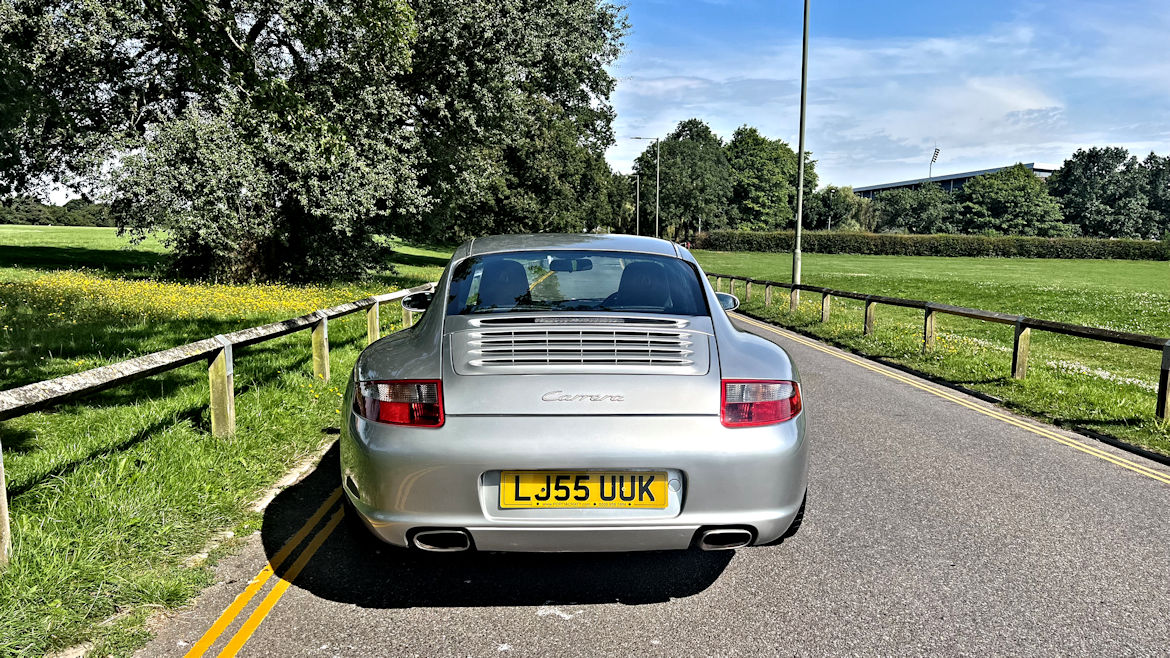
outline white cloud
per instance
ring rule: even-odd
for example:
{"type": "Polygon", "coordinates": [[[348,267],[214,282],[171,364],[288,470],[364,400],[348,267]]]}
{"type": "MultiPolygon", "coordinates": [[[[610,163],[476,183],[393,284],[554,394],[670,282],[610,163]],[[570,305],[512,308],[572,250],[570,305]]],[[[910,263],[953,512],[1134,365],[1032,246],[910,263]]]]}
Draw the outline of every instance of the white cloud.
{"type": "MultiPolygon", "coordinates": [[[[1155,6],[1135,17],[1107,6],[1064,6],[1056,15],[1036,14],[1020,17],[979,34],[911,39],[814,38],[810,48],[810,85],[807,144],[817,160],[822,183],[861,185],[925,175],[930,152],[937,143],[943,153],[935,173],[985,168],[1020,161],[1060,162],[1079,146],[1121,144],[1138,153],[1149,150],[1170,151],[1170,51],[1166,34],[1170,32],[1170,6],[1155,6]]],[[[684,44],[659,51],[633,53],[614,70],[622,78],[615,95],[618,143],[606,154],[612,165],[625,172],[647,143],[621,139],[633,135],[665,135],[681,120],[698,116],[725,138],[744,122],[795,145],[798,120],[800,43],[791,39],[785,42],[721,44],[688,51],[684,44]]]]}

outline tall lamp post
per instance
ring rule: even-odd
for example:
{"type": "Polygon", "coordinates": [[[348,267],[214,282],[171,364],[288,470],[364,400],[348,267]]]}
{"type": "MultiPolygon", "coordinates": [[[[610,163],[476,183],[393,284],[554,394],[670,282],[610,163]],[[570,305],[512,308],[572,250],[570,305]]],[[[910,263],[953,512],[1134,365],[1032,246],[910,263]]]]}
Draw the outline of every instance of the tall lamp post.
{"type": "Polygon", "coordinates": [[[932,182],[932,169],[933,165],[937,160],[940,153],[940,149],[935,147],[933,153],[928,170],[928,182],[932,182]]]}
{"type": "Polygon", "coordinates": [[[659,210],[660,188],[660,138],[656,137],[632,137],[632,139],[639,140],[652,140],[655,142],[656,154],[656,177],[655,210],[655,238],[659,237],[659,210]]]}
{"type": "Polygon", "coordinates": [[[793,258],[792,284],[794,284],[790,296],[790,311],[795,312],[799,304],[799,291],[795,286],[801,284],[801,235],[803,208],[803,192],[805,153],[805,129],[809,22],[809,0],[804,0],[802,58],[798,156],[798,193],[793,258]]]}
{"type": "Polygon", "coordinates": [[[640,174],[630,174],[635,178],[636,188],[635,208],[636,222],[636,227],[635,234],[640,235],[640,174]]]}

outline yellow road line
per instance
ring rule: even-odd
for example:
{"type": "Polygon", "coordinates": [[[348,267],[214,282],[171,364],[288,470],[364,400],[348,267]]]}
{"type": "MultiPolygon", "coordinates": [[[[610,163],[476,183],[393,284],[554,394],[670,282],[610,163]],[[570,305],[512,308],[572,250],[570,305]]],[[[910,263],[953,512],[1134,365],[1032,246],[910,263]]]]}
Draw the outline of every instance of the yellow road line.
{"type": "Polygon", "coordinates": [[[737,314],[740,319],[747,323],[772,332],[783,337],[896,380],[1001,421],[1099,458],[1165,484],[1170,484],[1170,475],[1124,458],[1111,454],[1100,449],[1036,425],[1019,420],[997,410],[977,405],[954,394],[922,383],[904,375],[875,365],[862,359],[830,349],[803,337],[741,315],[737,314]]]}
{"type": "Polygon", "coordinates": [[[322,544],[327,539],[346,513],[343,506],[334,513],[327,524],[316,534],[285,575],[280,577],[277,583],[265,598],[257,607],[221,652],[218,658],[231,658],[237,654],[259,626],[322,544]]]}
{"type": "Polygon", "coordinates": [[[528,290],[531,291],[538,285],[549,277],[555,272],[549,271],[540,277],[529,286],[528,290]]]}
{"type": "Polygon", "coordinates": [[[319,522],[340,497],[342,490],[338,486],[326,500],[295,534],[289,539],[251,582],[248,586],[216,620],[212,625],[185,655],[185,658],[196,658],[202,656],[218,639],[225,629],[231,625],[239,614],[274,573],[319,522]]]}

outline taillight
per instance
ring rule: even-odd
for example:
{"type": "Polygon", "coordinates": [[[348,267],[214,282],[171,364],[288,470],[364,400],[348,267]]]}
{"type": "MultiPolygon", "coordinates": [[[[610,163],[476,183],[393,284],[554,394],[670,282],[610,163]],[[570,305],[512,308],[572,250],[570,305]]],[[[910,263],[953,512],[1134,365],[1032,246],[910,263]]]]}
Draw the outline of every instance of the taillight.
{"type": "Polygon", "coordinates": [[[444,419],[441,382],[436,380],[398,380],[394,381],[365,381],[357,382],[358,389],[355,401],[358,413],[368,420],[382,423],[423,427],[438,427],[443,425],[444,419]]]}
{"type": "Polygon", "coordinates": [[[726,427],[748,427],[774,424],[790,420],[801,412],[801,398],[797,382],[778,380],[722,380],[721,421],[726,427]]]}

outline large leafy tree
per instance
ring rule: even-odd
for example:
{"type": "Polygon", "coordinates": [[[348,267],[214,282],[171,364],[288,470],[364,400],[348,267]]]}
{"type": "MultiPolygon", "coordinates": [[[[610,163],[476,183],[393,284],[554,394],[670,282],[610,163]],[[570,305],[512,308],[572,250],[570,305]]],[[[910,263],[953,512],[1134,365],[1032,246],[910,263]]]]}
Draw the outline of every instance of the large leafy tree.
{"type": "Polygon", "coordinates": [[[312,278],[349,274],[371,257],[369,234],[384,220],[388,208],[419,208],[421,200],[415,178],[412,149],[417,137],[409,124],[408,100],[396,80],[409,71],[414,12],[404,0],[325,0],[291,3],[275,0],[225,0],[213,4],[158,0],[80,1],[28,0],[13,3],[0,35],[5,53],[22,52],[21,67],[4,75],[27,84],[18,102],[23,118],[5,137],[19,163],[5,173],[7,188],[30,188],[52,178],[80,188],[106,186],[117,223],[135,235],[158,231],[174,249],[183,272],[235,279],[312,278]]]}
{"type": "Polygon", "coordinates": [[[558,209],[544,208],[514,200],[512,192],[538,199],[546,193],[533,187],[526,191],[510,187],[515,183],[539,185],[540,173],[531,170],[540,154],[569,160],[554,165],[577,182],[557,180],[556,184],[580,189],[584,168],[593,167],[613,139],[611,125],[614,113],[609,100],[616,82],[605,67],[618,57],[627,25],[623,9],[608,2],[573,0],[421,0],[415,5],[419,34],[414,49],[413,68],[401,81],[413,102],[412,117],[420,142],[422,180],[433,202],[424,215],[399,214],[395,230],[404,235],[418,234],[450,239],[492,231],[553,230],[578,226],[577,220],[558,209]],[[486,207],[492,213],[484,219],[481,214],[486,207]]]}
{"type": "Polygon", "coordinates": [[[737,129],[725,148],[732,177],[731,211],[728,216],[731,228],[751,230],[771,230],[790,227],[793,221],[797,156],[783,140],[773,140],[761,135],[756,128],[744,125],[737,129]]]}
{"type": "MultiPolygon", "coordinates": [[[[664,237],[679,238],[696,233],[701,226],[704,230],[726,226],[732,183],[731,170],[720,138],[712,132],[707,124],[698,119],[689,119],[682,122],[661,143],[660,234],[664,237]]],[[[656,145],[652,143],[634,162],[634,171],[642,177],[643,187],[641,215],[642,219],[642,234],[654,235],[654,186],[656,167],[656,145]]]]}
{"type": "Polygon", "coordinates": [[[1080,231],[1074,226],[1064,223],[1058,202],[1049,194],[1044,180],[1037,177],[1020,163],[993,173],[976,177],[966,182],[958,195],[961,230],[966,233],[1060,237],[1075,235],[1080,231]]]}
{"type": "MultiPolygon", "coordinates": [[[[133,234],[162,231],[186,272],[237,279],[351,276],[374,259],[372,233],[391,231],[448,238],[516,228],[535,216],[515,185],[540,184],[524,155],[540,158],[538,139],[553,138],[548,148],[576,163],[591,162],[566,172],[582,178],[610,139],[612,78],[604,68],[616,56],[625,24],[620,8],[592,1],[318,0],[220,0],[212,5],[165,0],[16,0],[0,4],[0,88],[14,93],[3,97],[0,193],[33,191],[54,179],[81,189],[104,186],[111,192],[114,217],[133,234]],[[513,214],[477,222],[474,212],[486,204],[513,214]]],[[[573,190],[589,189],[580,180],[560,186],[573,190]]]]}
{"type": "Polygon", "coordinates": [[[957,232],[958,214],[957,202],[952,195],[933,182],[914,188],[904,188],[885,191],[875,197],[873,204],[878,229],[885,232],[904,232],[920,234],[949,233],[957,232]]]}
{"type": "Polygon", "coordinates": [[[491,169],[479,173],[485,178],[475,194],[478,203],[460,202],[456,207],[460,210],[449,218],[446,227],[447,235],[462,238],[489,233],[538,232],[579,232],[614,226],[620,222],[622,180],[614,176],[600,152],[582,146],[578,141],[579,135],[569,121],[557,120],[550,112],[535,130],[523,138],[480,151],[478,161],[491,169]]]}
{"type": "Polygon", "coordinates": [[[1078,226],[1085,235],[1095,237],[1118,238],[1160,238],[1158,213],[1151,209],[1147,192],[1149,188],[1149,171],[1123,147],[1094,147],[1089,149],[1078,149],[1047,181],[1051,192],[1059,198],[1066,220],[1078,226]]]}

